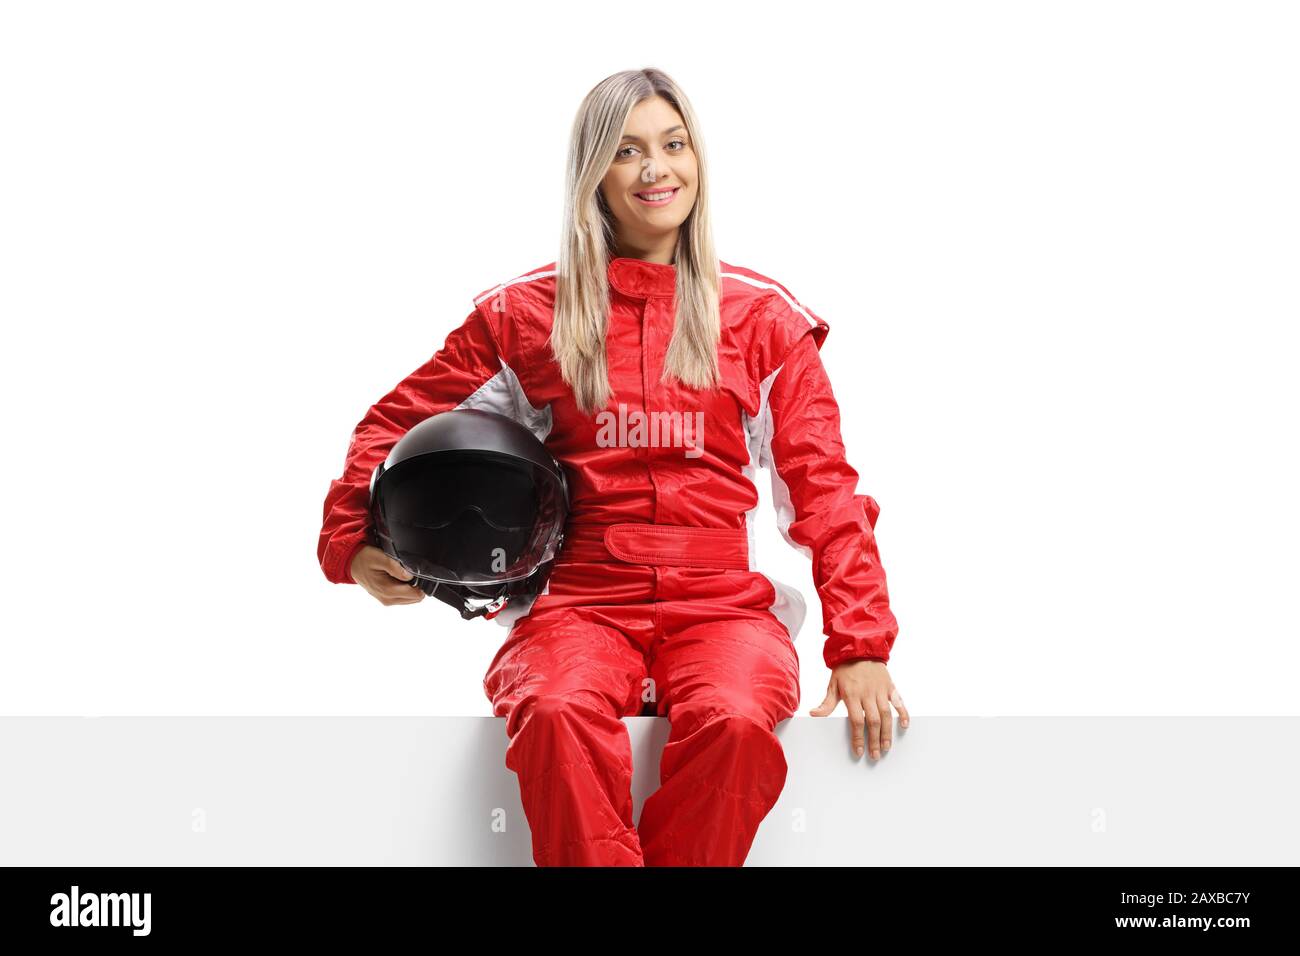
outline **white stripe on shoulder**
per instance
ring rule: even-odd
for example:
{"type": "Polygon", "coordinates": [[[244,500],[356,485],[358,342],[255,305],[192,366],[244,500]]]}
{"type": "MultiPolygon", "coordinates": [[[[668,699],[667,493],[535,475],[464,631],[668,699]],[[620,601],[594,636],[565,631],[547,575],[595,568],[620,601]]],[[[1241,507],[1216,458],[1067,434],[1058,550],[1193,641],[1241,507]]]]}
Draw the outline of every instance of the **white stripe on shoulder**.
{"type": "Polygon", "coordinates": [[[556,275],[556,270],[549,270],[547,271],[537,272],[524,275],[514,278],[495,287],[474,300],[475,306],[485,300],[494,296],[506,287],[519,283],[528,282],[556,275]]]}
{"type": "Polygon", "coordinates": [[[720,274],[724,278],[733,278],[757,287],[776,291],[793,309],[806,318],[811,325],[817,326],[817,322],[812,316],[778,285],[761,281],[748,276],[734,273],[725,272],[720,274]]]}

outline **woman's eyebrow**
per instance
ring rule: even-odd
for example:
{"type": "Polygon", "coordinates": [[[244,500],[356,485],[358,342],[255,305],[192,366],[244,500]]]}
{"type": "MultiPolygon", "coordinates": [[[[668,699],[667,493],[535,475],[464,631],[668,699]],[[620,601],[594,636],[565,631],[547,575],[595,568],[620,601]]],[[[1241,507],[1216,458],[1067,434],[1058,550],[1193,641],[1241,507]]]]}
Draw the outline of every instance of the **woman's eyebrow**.
{"type": "MultiPolygon", "coordinates": [[[[677,130],[684,130],[684,126],[678,125],[663,131],[660,135],[666,135],[677,130]]],[[[632,140],[637,142],[641,142],[640,137],[630,134],[625,133],[622,138],[622,140],[632,140]]]]}

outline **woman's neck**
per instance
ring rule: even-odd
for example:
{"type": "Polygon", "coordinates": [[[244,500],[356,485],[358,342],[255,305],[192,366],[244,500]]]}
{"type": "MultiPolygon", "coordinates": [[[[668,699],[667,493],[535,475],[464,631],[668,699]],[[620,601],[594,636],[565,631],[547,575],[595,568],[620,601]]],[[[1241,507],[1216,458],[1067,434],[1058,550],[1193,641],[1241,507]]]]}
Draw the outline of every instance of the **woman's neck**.
{"type": "Polygon", "coordinates": [[[649,262],[664,264],[675,264],[675,256],[677,241],[675,236],[670,239],[650,246],[640,247],[633,244],[624,242],[616,243],[612,255],[616,257],[640,259],[649,262]]]}

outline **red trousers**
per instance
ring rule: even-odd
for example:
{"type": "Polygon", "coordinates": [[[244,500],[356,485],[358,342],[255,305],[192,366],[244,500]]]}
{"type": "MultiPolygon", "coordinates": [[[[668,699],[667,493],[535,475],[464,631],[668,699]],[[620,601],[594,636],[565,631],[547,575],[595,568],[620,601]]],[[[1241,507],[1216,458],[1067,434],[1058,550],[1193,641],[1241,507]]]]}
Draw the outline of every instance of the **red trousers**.
{"type": "Polygon", "coordinates": [[[748,569],[744,532],[627,524],[608,527],[570,527],[545,591],[511,629],[482,682],[495,715],[506,717],[506,765],[517,774],[537,865],[669,866],[740,866],[761,823],[780,795],[788,768],[774,727],[797,710],[800,694],[798,655],[786,627],[771,610],[778,600],[771,580],[748,569]],[[645,801],[639,821],[633,822],[631,746],[623,716],[666,716],[671,729],[660,763],[660,787],[645,801]]]}

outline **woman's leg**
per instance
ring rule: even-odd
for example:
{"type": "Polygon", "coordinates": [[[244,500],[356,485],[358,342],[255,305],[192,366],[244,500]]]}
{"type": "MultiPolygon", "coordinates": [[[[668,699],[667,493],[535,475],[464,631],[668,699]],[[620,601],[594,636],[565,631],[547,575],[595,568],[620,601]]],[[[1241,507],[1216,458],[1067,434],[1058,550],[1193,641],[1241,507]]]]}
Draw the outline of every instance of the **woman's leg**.
{"type": "Polygon", "coordinates": [[[573,865],[601,866],[644,865],[633,817],[631,746],[622,716],[640,714],[642,684],[647,675],[643,651],[616,628],[595,621],[581,608],[563,608],[518,620],[489,667],[483,683],[495,715],[505,717],[509,741],[505,763],[519,778],[522,804],[531,829],[534,859],[538,866],[573,865]]]}
{"type": "Polygon", "coordinates": [[[744,862],[759,825],[777,800],[786,780],[787,764],[779,741],[773,732],[777,723],[793,715],[799,704],[800,690],[798,656],[785,628],[775,618],[752,615],[738,619],[710,621],[668,633],[652,652],[651,675],[661,692],[659,712],[670,720],[670,733],[661,761],[661,787],[644,802],[638,828],[646,865],[739,866],[744,862]]]}

